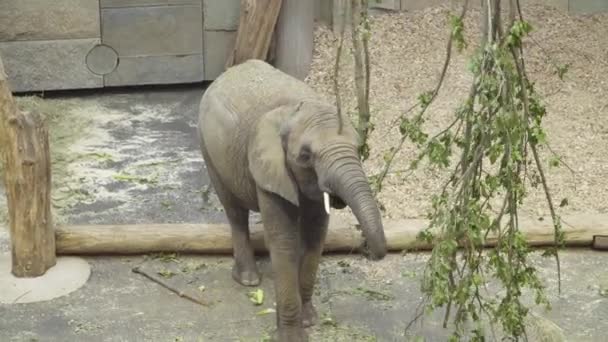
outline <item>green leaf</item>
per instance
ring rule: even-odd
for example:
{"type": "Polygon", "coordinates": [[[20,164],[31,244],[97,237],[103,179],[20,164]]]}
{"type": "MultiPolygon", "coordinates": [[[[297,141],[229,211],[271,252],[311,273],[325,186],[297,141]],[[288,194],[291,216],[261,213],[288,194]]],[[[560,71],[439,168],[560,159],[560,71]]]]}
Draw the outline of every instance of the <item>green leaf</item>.
{"type": "Polygon", "coordinates": [[[421,107],[425,108],[429,106],[433,98],[433,91],[426,91],[418,96],[418,100],[421,106],[421,107]]]}
{"type": "Polygon", "coordinates": [[[571,65],[570,63],[565,63],[567,64],[559,65],[557,67],[556,74],[558,75],[559,79],[563,81],[565,74],[568,72],[571,65]]]}
{"type": "Polygon", "coordinates": [[[273,313],[276,313],[276,310],[272,308],[267,308],[257,312],[256,315],[265,315],[273,313]]]}
{"type": "Polygon", "coordinates": [[[249,292],[248,296],[251,302],[255,304],[256,305],[262,305],[264,300],[264,291],[261,289],[257,289],[254,291],[249,292]]]}
{"type": "Polygon", "coordinates": [[[551,158],[549,162],[550,167],[558,167],[560,164],[560,159],[557,157],[555,156],[551,158]]]}
{"type": "Polygon", "coordinates": [[[158,274],[165,278],[170,278],[176,275],[175,274],[175,273],[170,270],[166,269],[165,269],[158,272],[156,273],[158,274]]]}

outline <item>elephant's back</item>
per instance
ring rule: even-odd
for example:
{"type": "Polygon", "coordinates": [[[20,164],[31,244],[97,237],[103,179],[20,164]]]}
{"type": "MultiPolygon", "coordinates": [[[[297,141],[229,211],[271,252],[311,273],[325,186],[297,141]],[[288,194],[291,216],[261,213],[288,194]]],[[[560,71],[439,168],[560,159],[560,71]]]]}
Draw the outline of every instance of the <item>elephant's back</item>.
{"type": "Polygon", "coordinates": [[[307,84],[275,68],[266,62],[259,60],[248,60],[227,70],[214,81],[208,90],[215,97],[219,98],[238,115],[258,116],[270,110],[289,103],[295,103],[307,99],[318,99],[319,97],[307,84]]]}

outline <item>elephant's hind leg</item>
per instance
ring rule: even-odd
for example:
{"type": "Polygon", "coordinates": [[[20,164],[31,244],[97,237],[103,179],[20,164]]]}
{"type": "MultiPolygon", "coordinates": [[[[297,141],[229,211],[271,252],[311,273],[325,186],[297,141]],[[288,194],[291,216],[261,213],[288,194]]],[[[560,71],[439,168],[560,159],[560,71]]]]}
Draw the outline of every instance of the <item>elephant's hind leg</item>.
{"type": "Polygon", "coordinates": [[[210,162],[204,150],[203,154],[207,162],[207,169],[211,182],[224,209],[231,227],[231,232],[233,248],[234,263],[232,271],[232,276],[235,281],[245,286],[256,286],[260,284],[260,276],[255,259],[254,250],[250,240],[249,224],[248,219],[249,213],[248,209],[241,207],[233,194],[225,187],[210,162]]]}

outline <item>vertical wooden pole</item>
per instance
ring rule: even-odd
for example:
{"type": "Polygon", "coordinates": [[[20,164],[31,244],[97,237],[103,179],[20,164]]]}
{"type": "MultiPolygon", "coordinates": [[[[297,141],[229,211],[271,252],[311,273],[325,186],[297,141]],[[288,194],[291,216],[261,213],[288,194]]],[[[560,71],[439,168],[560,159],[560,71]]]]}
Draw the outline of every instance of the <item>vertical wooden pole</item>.
{"type": "Polygon", "coordinates": [[[276,57],[275,66],[279,69],[299,79],[304,79],[308,74],[312,60],[313,50],[313,39],[315,8],[315,4],[314,0],[284,0],[279,17],[276,30],[276,57]]]}
{"type": "Polygon", "coordinates": [[[226,63],[226,68],[239,64],[249,59],[255,59],[266,60],[271,42],[282,4],[282,0],[241,0],[241,6],[239,23],[235,46],[226,63]]]}
{"type": "Polygon", "coordinates": [[[42,275],[56,263],[55,240],[51,214],[51,176],[48,131],[45,121],[36,113],[20,113],[12,96],[0,57],[0,155],[4,168],[3,175],[7,195],[11,241],[12,263],[12,273],[17,277],[34,277],[42,275]]]}

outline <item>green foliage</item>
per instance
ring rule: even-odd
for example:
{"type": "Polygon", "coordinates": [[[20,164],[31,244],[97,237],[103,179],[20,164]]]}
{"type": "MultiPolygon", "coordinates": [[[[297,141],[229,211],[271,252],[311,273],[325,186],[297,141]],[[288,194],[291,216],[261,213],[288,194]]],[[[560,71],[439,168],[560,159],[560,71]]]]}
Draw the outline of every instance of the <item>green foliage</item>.
{"type": "MultiPolygon", "coordinates": [[[[536,305],[549,305],[536,270],[528,261],[530,249],[519,229],[518,213],[526,194],[526,181],[530,165],[536,165],[534,186],[543,185],[554,224],[555,234],[555,246],[547,250],[545,255],[557,257],[559,248],[563,246],[564,235],[547,186],[542,164],[538,156],[537,147],[546,144],[547,138],[542,125],[546,112],[543,102],[528,78],[521,58],[522,42],[533,28],[525,20],[513,20],[505,35],[496,30],[487,36],[496,38],[483,44],[469,63],[469,70],[475,75],[472,91],[455,113],[453,122],[437,135],[429,136],[424,130],[424,114],[435,98],[439,89],[421,94],[418,98],[420,112],[409,118],[403,114],[398,122],[401,137],[395,148],[391,148],[385,155],[386,171],[373,179],[379,192],[389,166],[407,138],[422,151],[412,163],[412,168],[416,168],[424,159],[432,168],[451,169],[451,175],[439,193],[431,196],[430,226],[417,236],[420,240],[434,245],[423,279],[422,290],[426,297],[427,309],[446,308],[444,328],[451,319],[455,328],[449,341],[459,341],[466,337],[472,341],[486,341],[485,333],[480,324],[482,317],[488,317],[492,323],[499,323],[508,338],[516,340],[525,336],[525,322],[529,309],[519,300],[526,289],[534,294],[536,305]],[[494,294],[488,294],[485,287],[489,281],[497,282],[501,290],[494,294]],[[498,241],[495,247],[485,252],[483,246],[491,236],[498,241]]],[[[450,44],[455,41],[459,51],[465,48],[463,13],[460,17],[450,16],[451,31],[450,44]]],[[[560,166],[560,160],[556,158],[549,163],[553,167],[560,166]]],[[[567,199],[562,199],[560,206],[568,205],[567,199]]]]}
{"type": "Polygon", "coordinates": [[[450,24],[452,28],[452,39],[456,42],[458,51],[464,50],[468,46],[464,37],[464,27],[463,18],[452,14],[450,14],[450,24]]]}

